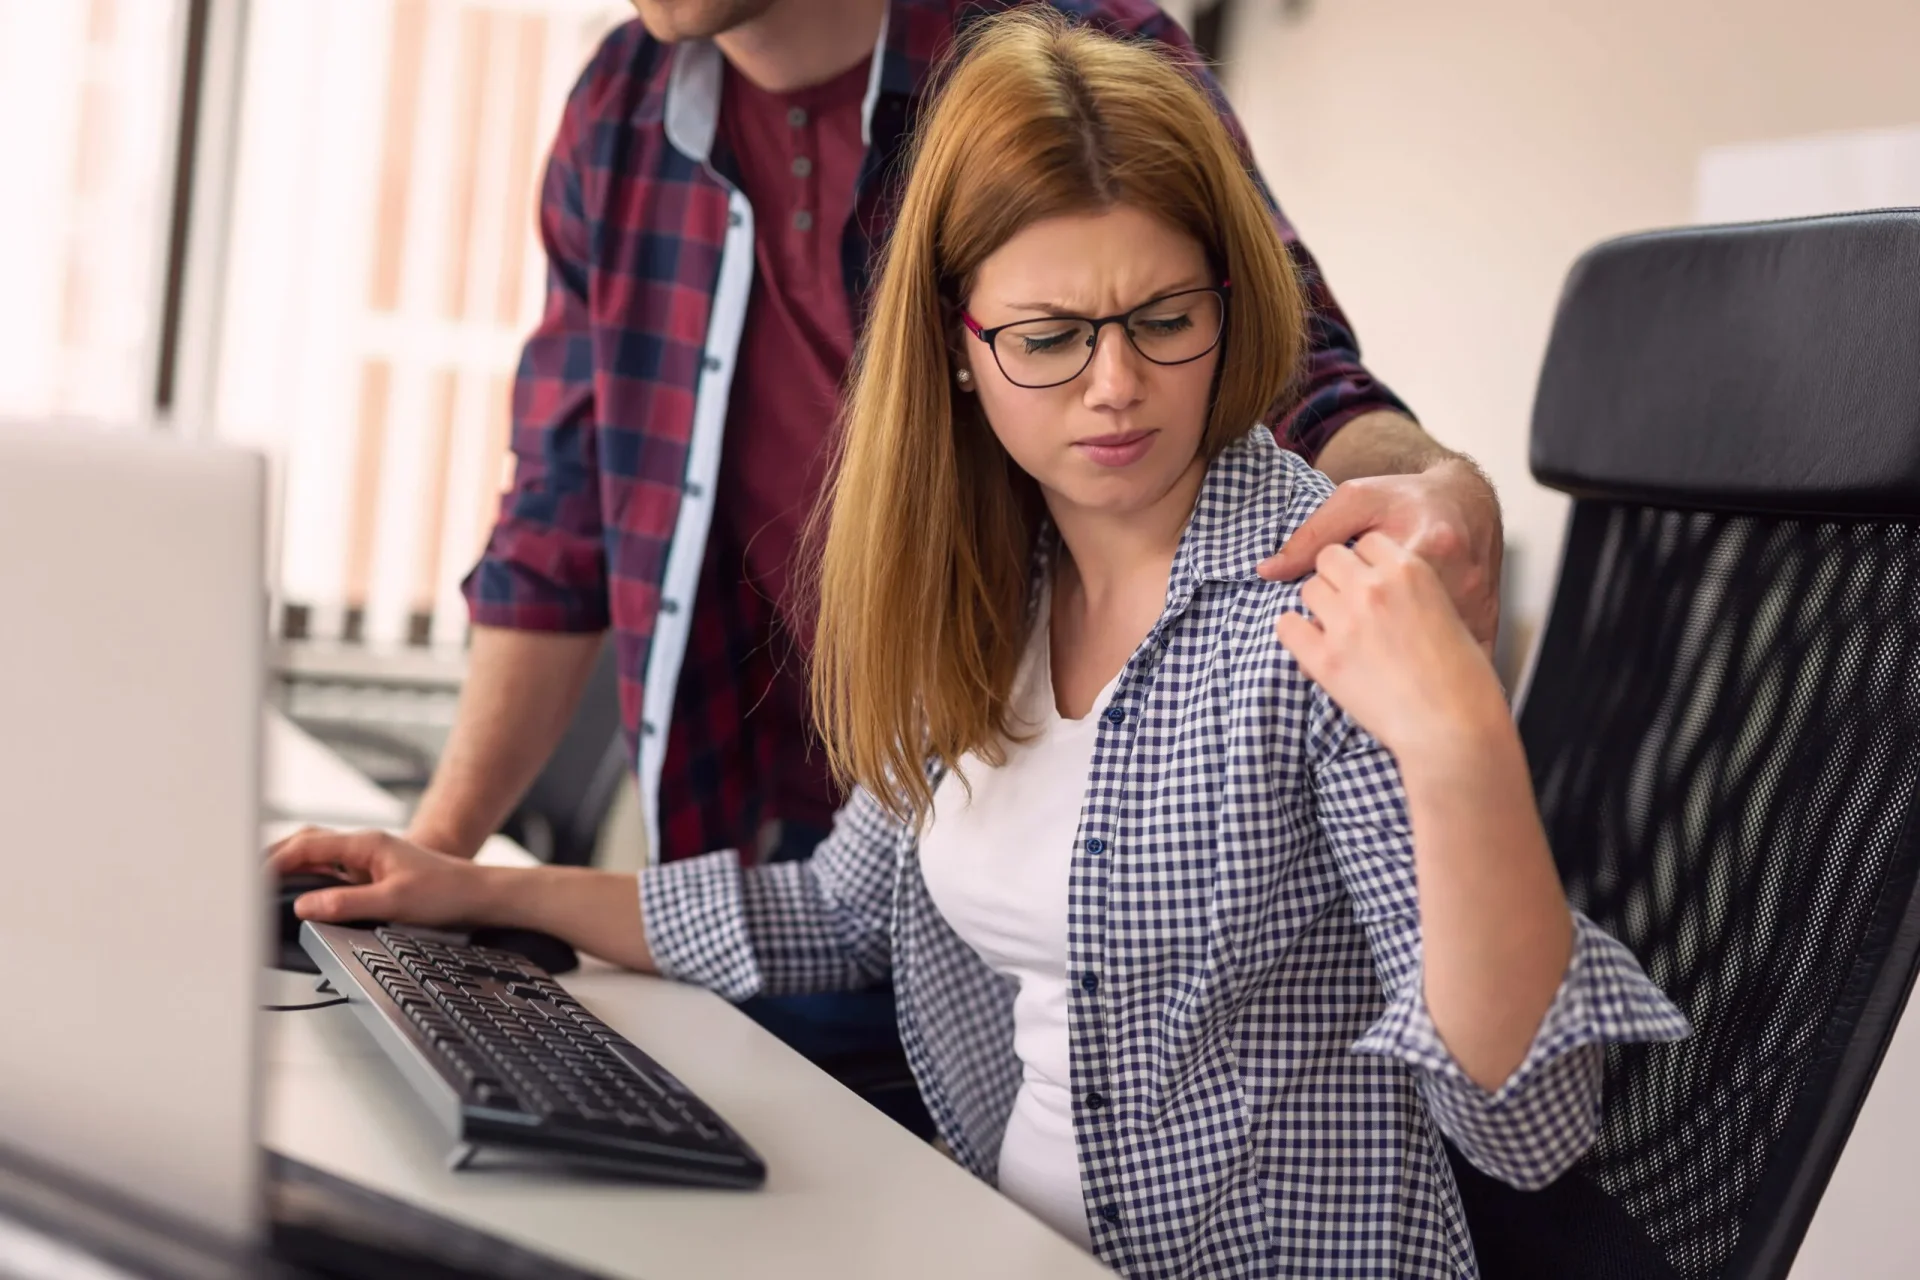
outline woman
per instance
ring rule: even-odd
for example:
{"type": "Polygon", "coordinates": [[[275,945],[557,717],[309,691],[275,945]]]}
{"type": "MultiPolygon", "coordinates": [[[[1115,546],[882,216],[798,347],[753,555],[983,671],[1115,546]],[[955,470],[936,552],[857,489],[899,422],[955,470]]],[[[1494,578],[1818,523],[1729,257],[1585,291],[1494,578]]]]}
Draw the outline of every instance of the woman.
{"type": "Polygon", "coordinates": [[[1493,1174],[1528,1188],[1558,1176],[1592,1140],[1604,1042],[1678,1037],[1686,1025],[1622,949],[1568,909],[1539,826],[1518,741],[1491,669],[1426,567],[1377,535],[1326,553],[1304,587],[1262,582],[1254,566],[1328,495],[1329,484],[1255,425],[1284,393],[1304,343],[1300,294],[1261,198],[1203,93],[1158,54],[1026,12],[984,26],[927,120],[866,331],[821,549],[814,684],[823,737],[854,795],[811,862],[750,867],[728,851],[626,877],[577,869],[483,869],[374,834],[322,847],[297,836],[274,855],[281,871],[338,860],[371,883],[303,897],[302,916],[534,926],[617,962],[702,983],[731,996],[857,987],[894,973],[904,1042],[931,1112],[958,1159],[1124,1274],[1466,1276],[1476,1269],[1439,1135],[1493,1174]]]}

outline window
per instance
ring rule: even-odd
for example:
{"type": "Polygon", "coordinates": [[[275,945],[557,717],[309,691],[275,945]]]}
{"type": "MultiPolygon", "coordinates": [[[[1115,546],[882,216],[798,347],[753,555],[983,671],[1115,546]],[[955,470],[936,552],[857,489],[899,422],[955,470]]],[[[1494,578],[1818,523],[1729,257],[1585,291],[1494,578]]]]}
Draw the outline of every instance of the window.
{"type": "Polygon", "coordinates": [[[171,425],[262,448],[274,463],[274,589],[288,635],[458,648],[467,630],[457,584],[483,544],[505,475],[508,396],[520,344],[541,309],[545,269],[535,219],[541,168],[566,95],[597,42],[632,10],[615,0],[0,0],[0,281],[0,418],[93,418],[143,427],[158,421],[162,329],[185,326],[200,389],[171,425]],[[184,100],[199,99],[190,201],[175,213],[184,100]],[[184,264],[168,262],[171,243],[188,245],[184,264]],[[200,287],[204,306],[179,301],[200,287]]]}
{"type": "Polygon", "coordinates": [[[508,396],[521,340],[540,312],[545,267],[534,220],[543,161],[567,93],[600,36],[632,10],[605,0],[277,0],[252,6],[247,31],[214,399],[219,434],[263,446],[279,460],[278,589],[289,634],[363,641],[372,646],[461,644],[467,623],[457,584],[483,544],[504,478],[508,396]]]}
{"type": "Polygon", "coordinates": [[[173,171],[184,3],[157,0],[0,0],[0,172],[6,175],[6,196],[0,200],[0,417],[81,417],[131,423],[151,419],[173,171]]]}

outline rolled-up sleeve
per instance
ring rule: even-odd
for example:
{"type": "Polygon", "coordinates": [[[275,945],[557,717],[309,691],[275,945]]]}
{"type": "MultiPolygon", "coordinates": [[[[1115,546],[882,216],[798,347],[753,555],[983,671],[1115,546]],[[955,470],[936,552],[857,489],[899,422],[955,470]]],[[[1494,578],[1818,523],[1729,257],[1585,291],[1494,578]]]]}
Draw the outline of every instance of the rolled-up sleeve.
{"type": "Polygon", "coordinates": [[[1356,1052],[1394,1057],[1419,1070],[1425,1103],[1440,1127],[1478,1168],[1522,1189],[1536,1189],[1555,1180],[1587,1150],[1597,1132],[1602,1095],[1603,1051],[1605,1044],[1683,1039],[1690,1030],[1684,1015],[1647,979],[1630,952],[1591,921],[1576,913],[1575,945],[1566,975],[1521,1064],[1498,1089],[1489,1092],[1470,1078],[1447,1050],[1431,1019],[1418,972],[1394,997],[1384,1014],[1354,1047],[1356,1052]]]}
{"type": "Polygon", "coordinates": [[[749,867],[731,850],[649,867],[640,876],[641,911],[649,949],[661,974],[709,988],[735,1001],[762,994],[779,995],[861,988],[887,975],[891,961],[891,911],[901,827],[865,789],[857,789],[837,815],[832,833],[810,859],[749,867]]]}
{"type": "Polygon", "coordinates": [[[588,129],[589,98],[601,74],[597,59],[582,77],[563,115],[542,184],[539,228],[548,263],[544,313],[524,347],[514,383],[510,443],[515,471],[482,557],[462,584],[471,620],[477,625],[541,631],[586,632],[605,630],[609,620],[606,562],[599,488],[592,350],[588,305],[588,229],[576,148],[588,129]]]}
{"type": "Polygon", "coordinates": [[[1467,1075],[1439,1036],[1424,998],[1421,932],[1411,828],[1399,772],[1391,754],[1326,701],[1319,702],[1315,737],[1325,746],[1316,769],[1315,800],[1360,921],[1366,929],[1388,1007],[1354,1047],[1354,1052],[1394,1058],[1415,1071],[1428,1113],[1476,1167],[1520,1189],[1538,1189],[1561,1175],[1588,1149],[1597,1131],[1602,1095],[1603,1047],[1608,1044],[1682,1039],[1691,1032],[1685,1016],[1646,976],[1630,951],[1585,917],[1575,914],[1575,942],[1566,974],[1521,1063],[1499,1087],[1489,1092],[1467,1075]]]}

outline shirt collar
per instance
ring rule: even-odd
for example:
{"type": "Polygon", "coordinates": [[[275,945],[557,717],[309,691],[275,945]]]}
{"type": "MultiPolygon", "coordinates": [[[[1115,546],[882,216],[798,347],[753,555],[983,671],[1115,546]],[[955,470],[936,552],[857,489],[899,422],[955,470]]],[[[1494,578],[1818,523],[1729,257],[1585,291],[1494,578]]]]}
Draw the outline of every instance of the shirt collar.
{"type": "Polygon", "coordinates": [[[953,41],[961,21],[962,0],[895,0],[889,5],[881,45],[883,57],[879,58],[878,93],[910,100],[923,89],[932,68],[953,41]]]}
{"type": "MultiPolygon", "coordinates": [[[[1170,574],[1164,620],[1178,617],[1202,583],[1257,580],[1257,565],[1276,551],[1306,513],[1294,510],[1296,501],[1313,495],[1295,493],[1302,476],[1313,474],[1306,462],[1278,445],[1267,426],[1260,425],[1234,442],[1211,464],[1177,550],[1170,574]]],[[[1058,532],[1048,520],[1036,542],[1028,597],[1029,624],[1040,605],[1058,550],[1058,532]]]]}
{"type": "MultiPolygon", "coordinates": [[[[887,8],[871,61],[870,78],[862,106],[862,143],[870,146],[874,111],[883,94],[910,96],[918,88],[935,56],[945,47],[934,32],[951,29],[951,6],[922,0],[897,0],[887,8]]],[[[700,39],[673,45],[663,114],[665,134],[672,145],[690,160],[703,164],[710,159],[717,131],[724,72],[724,57],[714,42],[700,39]]]]}
{"type": "Polygon", "coordinates": [[[869,81],[862,105],[862,146],[871,146],[871,128],[874,110],[882,89],[885,65],[890,55],[889,35],[893,25],[892,6],[883,15],[882,24],[875,50],[869,61],[869,81]]]}
{"type": "Polygon", "coordinates": [[[680,42],[672,47],[664,113],[664,129],[669,142],[686,157],[702,164],[709,160],[716,134],[725,62],[717,45],[707,40],[680,42]]]}
{"type": "Polygon", "coordinates": [[[1170,596],[1183,585],[1188,592],[1202,582],[1254,580],[1258,564],[1276,550],[1289,530],[1289,514],[1296,478],[1295,469],[1306,465],[1280,447],[1266,426],[1257,426],[1227,447],[1212,463],[1176,556],[1170,584],[1170,596]]]}

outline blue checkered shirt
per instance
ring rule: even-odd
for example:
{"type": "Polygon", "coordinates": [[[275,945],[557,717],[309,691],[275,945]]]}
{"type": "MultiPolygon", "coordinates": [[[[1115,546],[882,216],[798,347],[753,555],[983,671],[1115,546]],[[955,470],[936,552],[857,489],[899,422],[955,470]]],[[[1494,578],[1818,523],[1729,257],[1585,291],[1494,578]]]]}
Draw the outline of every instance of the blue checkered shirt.
{"type": "MultiPolygon", "coordinates": [[[[1579,917],[1571,967],[1523,1062],[1496,1092],[1465,1076],[1436,1033],[1422,997],[1420,924],[1409,819],[1395,761],[1306,677],[1272,634],[1277,614],[1301,610],[1298,585],[1261,581],[1254,566],[1330,494],[1329,482],[1259,428],[1213,463],[1172,568],[1164,613],[1122,671],[1099,731],[1072,858],[1069,889],[1070,1062],[1082,1190],[1097,1257],[1129,1277],[1473,1277],[1477,1267],[1440,1135],[1482,1169],[1522,1189],[1547,1184],[1581,1156],[1596,1131],[1605,1043],[1682,1038],[1688,1024],[1621,945],[1579,917]]],[[[989,1182],[1022,1072],[1013,1047],[1014,984],[993,971],[950,929],[925,890],[913,833],[858,790],[811,861],[750,867],[726,852],[645,870],[640,894],[649,943],[662,972],[735,997],[856,988],[893,974],[904,1046],[941,1133],[961,1163],[989,1182]]]]}

